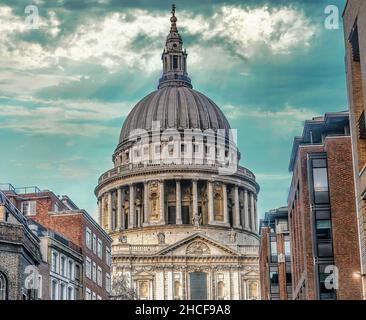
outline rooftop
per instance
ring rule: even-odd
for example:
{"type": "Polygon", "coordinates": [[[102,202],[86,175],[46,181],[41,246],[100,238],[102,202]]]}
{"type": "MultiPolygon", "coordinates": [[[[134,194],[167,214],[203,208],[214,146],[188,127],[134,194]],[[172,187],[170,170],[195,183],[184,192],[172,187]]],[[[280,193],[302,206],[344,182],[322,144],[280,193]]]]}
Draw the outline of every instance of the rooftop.
{"type": "Polygon", "coordinates": [[[302,136],[298,136],[294,138],[293,146],[291,156],[289,167],[289,171],[293,172],[297,156],[298,148],[302,145],[323,145],[325,137],[332,136],[349,136],[349,115],[348,111],[338,112],[326,113],[324,116],[316,117],[310,120],[306,120],[304,126],[302,136]]]}

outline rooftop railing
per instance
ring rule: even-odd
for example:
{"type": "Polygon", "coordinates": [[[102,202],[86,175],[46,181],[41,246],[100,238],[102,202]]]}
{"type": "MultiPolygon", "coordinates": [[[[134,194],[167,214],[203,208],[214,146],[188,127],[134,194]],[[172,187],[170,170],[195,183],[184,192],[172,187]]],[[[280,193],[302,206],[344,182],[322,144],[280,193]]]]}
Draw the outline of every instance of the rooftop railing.
{"type": "MultiPolygon", "coordinates": [[[[218,173],[218,170],[223,167],[213,163],[204,162],[203,164],[179,164],[171,163],[167,164],[155,163],[146,163],[126,164],[112,169],[104,173],[99,179],[99,184],[111,178],[127,175],[133,173],[145,172],[162,170],[166,169],[189,170],[209,170],[215,173],[218,173]]],[[[255,180],[255,175],[250,171],[244,167],[238,166],[237,169],[236,174],[255,180]]]]}

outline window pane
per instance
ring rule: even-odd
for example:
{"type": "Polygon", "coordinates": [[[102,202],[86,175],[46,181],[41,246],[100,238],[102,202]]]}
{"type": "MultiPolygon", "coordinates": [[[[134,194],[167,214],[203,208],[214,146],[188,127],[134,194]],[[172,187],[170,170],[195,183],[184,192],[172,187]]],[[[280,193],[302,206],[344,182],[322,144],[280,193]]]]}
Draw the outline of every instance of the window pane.
{"type": "Polygon", "coordinates": [[[321,257],[331,257],[333,255],[332,250],[332,246],[331,242],[321,242],[319,243],[318,244],[318,256],[321,257]]]}
{"type": "Polygon", "coordinates": [[[328,191],[327,168],[315,168],[313,169],[314,181],[314,190],[317,192],[328,191]]]}
{"type": "Polygon", "coordinates": [[[320,220],[316,222],[316,229],[317,239],[322,240],[330,240],[331,238],[331,224],[330,220],[320,220]]]}
{"type": "Polygon", "coordinates": [[[316,211],[316,219],[319,220],[330,219],[330,211],[326,210],[321,210],[323,211],[316,211]]]}

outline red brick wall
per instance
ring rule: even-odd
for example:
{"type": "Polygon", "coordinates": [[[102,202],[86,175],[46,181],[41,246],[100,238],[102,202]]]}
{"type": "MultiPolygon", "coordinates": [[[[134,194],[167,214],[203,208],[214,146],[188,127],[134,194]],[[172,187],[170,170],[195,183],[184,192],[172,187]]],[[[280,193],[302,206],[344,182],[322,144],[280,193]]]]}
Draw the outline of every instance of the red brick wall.
{"type": "Polygon", "coordinates": [[[268,263],[269,249],[268,244],[269,239],[268,235],[270,229],[267,227],[261,229],[260,248],[260,263],[259,261],[260,269],[260,274],[261,292],[261,296],[262,300],[269,300],[269,267],[268,263]]]}
{"type": "Polygon", "coordinates": [[[352,160],[351,139],[348,137],[341,138],[333,138],[326,139],[325,149],[327,153],[328,167],[328,175],[330,190],[334,254],[335,264],[339,270],[339,287],[337,298],[342,300],[349,299],[362,299],[361,284],[360,279],[354,277],[354,273],[360,271],[360,261],[358,239],[354,184],[352,160]]]}
{"type": "MultiPolygon", "coordinates": [[[[353,276],[355,271],[360,270],[360,265],[354,190],[354,184],[351,145],[351,139],[347,137],[330,137],[325,139],[325,146],[303,146],[299,148],[288,204],[290,215],[289,224],[291,237],[292,255],[293,289],[299,288],[301,281],[305,279],[305,291],[301,297],[299,294],[297,298],[311,300],[316,298],[313,263],[313,238],[312,234],[313,222],[311,218],[307,170],[307,157],[308,153],[326,152],[327,154],[332,223],[334,254],[335,264],[339,270],[339,289],[337,293],[337,299],[361,299],[361,293],[360,280],[353,276]],[[299,192],[298,201],[295,201],[297,185],[299,185],[299,192]]],[[[294,297],[299,293],[294,291],[294,297]]]]}

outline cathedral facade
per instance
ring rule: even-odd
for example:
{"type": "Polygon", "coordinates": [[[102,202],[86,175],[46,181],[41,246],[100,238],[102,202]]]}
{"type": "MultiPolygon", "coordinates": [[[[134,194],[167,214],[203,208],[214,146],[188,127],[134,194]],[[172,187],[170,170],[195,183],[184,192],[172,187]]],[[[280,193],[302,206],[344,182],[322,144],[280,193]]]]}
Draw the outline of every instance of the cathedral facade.
{"type": "Polygon", "coordinates": [[[260,190],[253,173],[239,165],[240,153],[236,146],[235,135],[223,113],[213,101],[201,93],[194,90],[187,72],[187,53],[183,48],[183,42],[176,25],[175,7],[173,6],[170,30],[162,56],[163,73],[157,90],[143,98],[133,109],[127,117],[122,128],[118,144],[113,155],[114,167],[100,177],[95,191],[99,206],[99,222],[112,238],[112,279],[123,278],[139,299],[223,299],[260,299],[259,276],[259,242],[257,222],[257,195],[260,190]]]}

